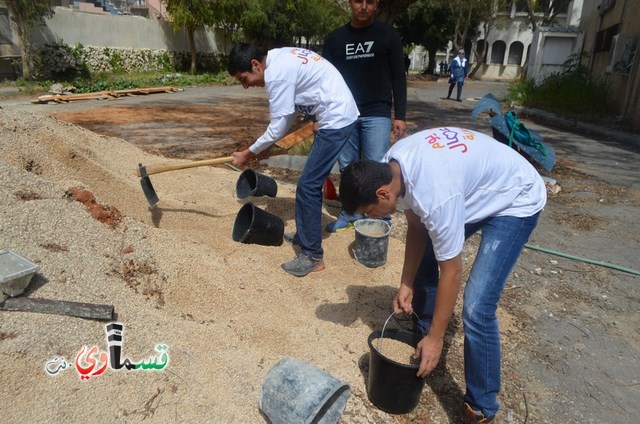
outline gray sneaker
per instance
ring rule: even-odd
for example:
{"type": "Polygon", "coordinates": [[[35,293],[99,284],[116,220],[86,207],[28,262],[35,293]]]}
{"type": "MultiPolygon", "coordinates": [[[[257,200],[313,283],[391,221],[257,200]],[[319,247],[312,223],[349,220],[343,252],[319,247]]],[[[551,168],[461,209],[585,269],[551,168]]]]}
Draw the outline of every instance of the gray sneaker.
{"type": "Polygon", "coordinates": [[[297,237],[297,233],[284,233],[283,236],[284,241],[291,244],[295,246],[301,246],[297,237]]]}
{"type": "Polygon", "coordinates": [[[312,272],[320,271],[324,269],[324,264],[322,259],[315,259],[310,257],[306,255],[300,254],[292,260],[281,265],[282,269],[291,274],[295,276],[302,277],[312,272]]]}

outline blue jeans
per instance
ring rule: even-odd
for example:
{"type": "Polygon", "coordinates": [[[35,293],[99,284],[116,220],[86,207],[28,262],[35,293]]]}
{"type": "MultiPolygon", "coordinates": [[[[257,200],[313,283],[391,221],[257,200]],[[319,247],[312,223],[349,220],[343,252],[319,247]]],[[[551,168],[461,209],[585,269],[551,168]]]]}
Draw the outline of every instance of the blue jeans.
{"type": "Polygon", "coordinates": [[[296,226],[297,236],[301,249],[301,254],[317,259],[323,258],[322,241],[322,187],[346,142],[355,127],[355,123],[340,129],[321,129],[316,133],[312,147],[309,153],[297,185],[295,205],[296,226]]]}
{"type": "MultiPolygon", "coordinates": [[[[529,217],[521,218],[506,216],[488,218],[480,222],[465,225],[465,239],[482,229],[480,245],[464,291],[463,315],[464,335],[464,357],[466,386],[465,401],[488,417],[494,416],[500,407],[497,398],[500,387],[500,365],[501,361],[499,328],[496,313],[498,302],[509,275],[530,235],[537,224],[539,213],[529,217]]],[[[412,305],[420,320],[416,322],[416,327],[423,335],[427,333],[433,316],[439,273],[431,242],[429,241],[414,281],[414,295],[412,305]]]]}
{"type": "Polygon", "coordinates": [[[390,146],[391,119],[386,117],[359,117],[355,124],[355,128],[339,156],[339,166],[341,171],[353,162],[361,159],[381,161],[390,146]]]}

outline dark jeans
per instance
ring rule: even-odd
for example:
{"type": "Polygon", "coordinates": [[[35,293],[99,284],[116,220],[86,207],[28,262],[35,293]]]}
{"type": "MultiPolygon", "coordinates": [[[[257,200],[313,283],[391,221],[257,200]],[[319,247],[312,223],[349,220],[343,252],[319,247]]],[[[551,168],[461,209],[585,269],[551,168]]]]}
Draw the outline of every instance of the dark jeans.
{"type": "Polygon", "coordinates": [[[452,93],[453,89],[456,85],[457,83],[457,99],[460,99],[462,90],[463,83],[459,82],[458,83],[454,82],[455,83],[450,83],[448,93],[447,99],[448,97],[449,99],[452,93]]]}
{"type": "Polygon", "coordinates": [[[322,239],[322,187],[354,128],[355,123],[340,129],[321,129],[316,133],[312,147],[310,151],[298,182],[296,192],[295,210],[297,238],[301,247],[301,253],[315,259],[323,258],[322,239]]]}
{"type": "MultiPolygon", "coordinates": [[[[529,217],[521,218],[508,216],[492,217],[480,222],[465,225],[465,239],[482,229],[480,245],[464,290],[463,316],[464,334],[464,354],[466,389],[464,400],[475,409],[479,409],[484,415],[490,417],[495,415],[499,408],[497,397],[500,387],[500,364],[501,360],[499,327],[496,313],[498,302],[509,275],[530,235],[537,224],[539,213],[529,217]]],[[[424,334],[428,333],[434,311],[439,272],[432,245],[429,241],[414,281],[413,309],[421,319],[416,322],[416,329],[424,334]]]]}

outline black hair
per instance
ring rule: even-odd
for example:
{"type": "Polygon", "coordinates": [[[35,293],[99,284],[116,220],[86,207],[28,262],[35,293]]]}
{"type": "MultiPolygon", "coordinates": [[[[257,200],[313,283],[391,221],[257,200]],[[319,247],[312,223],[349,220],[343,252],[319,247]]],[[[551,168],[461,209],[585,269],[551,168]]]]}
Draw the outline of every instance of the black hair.
{"type": "Polygon", "coordinates": [[[244,43],[239,43],[234,46],[229,54],[227,68],[230,75],[234,75],[239,72],[246,72],[251,71],[252,67],[251,61],[254,59],[262,61],[264,54],[256,47],[250,44],[244,43]]]}
{"type": "Polygon", "coordinates": [[[360,160],[353,163],[346,167],[342,173],[341,178],[339,191],[342,207],[347,213],[353,214],[361,207],[377,203],[376,191],[383,185],[391,183],[392,179],[391,166],[387,163],[383,163],[370,160],[360,160]]]}

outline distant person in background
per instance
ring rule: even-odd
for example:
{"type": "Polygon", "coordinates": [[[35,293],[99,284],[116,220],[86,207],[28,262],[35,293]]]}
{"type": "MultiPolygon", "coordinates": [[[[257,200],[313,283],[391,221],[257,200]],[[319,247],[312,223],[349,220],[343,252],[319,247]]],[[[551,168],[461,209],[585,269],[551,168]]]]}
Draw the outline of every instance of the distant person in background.
{"type": "Polygon", "coordinates": [[[465,80],[467,76],[467,67],[468,63],[463,49],[459,49],[457,57],[453,59],[450,68],[450,72],[449,87],[448,92],[447,99],[450,99],[452,93],[455,86],[457,85],[457,95],[456,99],[459,103],[461,100],[461,94],[463,85],[465,80]]]}
{"type": "Polygon", "coordinates": [[[445,61],[443,61],[445,60],[441,61],[439,66],[440,70],[440,75],[445,75],[447,72],[447,65],[445,61]]]}
{"type": "MultiPolygon", "coordinates": [[[[352,13],[351,21],[330,33],[325,40],[322,53],[342,74],[356,101],[360,113],[355,129],[340,155],[339,164],[341,171],[352,162],[361,159],[380,161],[389,148],[391,131],[397,139],[404,137],[406,130],[406,107],[407,97],[405,61],[401,37],[393,27],[375,19],[380,0],[348,0],[352,13]]],[[[353,227],[353,222],[362,218],[362,214],[350,215],[343,210],[336,221],[330,223],[324,228],[328,232],[334,232],[353,227]]]]}
{"type": "Polygon", "coordinates": [[[405,54],[404,57],[405,71],[408,76],[409,73],[410,66],[411,64],[411,60],[407,54],[405,54]]]}

